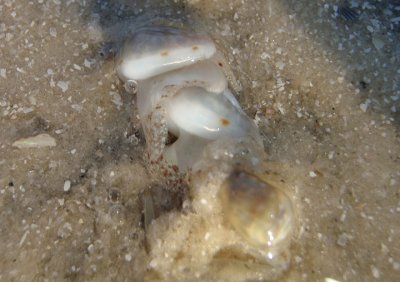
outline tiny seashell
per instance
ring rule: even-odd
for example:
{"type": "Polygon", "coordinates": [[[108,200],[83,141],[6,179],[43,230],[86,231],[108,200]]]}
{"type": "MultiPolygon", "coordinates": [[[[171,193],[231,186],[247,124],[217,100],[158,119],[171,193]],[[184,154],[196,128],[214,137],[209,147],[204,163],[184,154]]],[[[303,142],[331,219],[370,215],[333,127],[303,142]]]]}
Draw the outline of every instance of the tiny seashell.
{"type": "Polygon", "coordinates": [[[24,138],[23,138],[16,141],[11,146],[16,147],[21,149],[24,148],[37,148],[52,147],[56,146],[56,140],[48,134],[40,134],[32,137],[24,138]]]}
{"type": "Polygon", "coordinates": [[[293,230],[294,220],[293,204],[289,196],[276,184],[267,182],[257,176],[241,170],[233,171],[221,188],[221,201],[227,223],[250,244],[256,247],[272,250],[288,243],[293,230]]]}

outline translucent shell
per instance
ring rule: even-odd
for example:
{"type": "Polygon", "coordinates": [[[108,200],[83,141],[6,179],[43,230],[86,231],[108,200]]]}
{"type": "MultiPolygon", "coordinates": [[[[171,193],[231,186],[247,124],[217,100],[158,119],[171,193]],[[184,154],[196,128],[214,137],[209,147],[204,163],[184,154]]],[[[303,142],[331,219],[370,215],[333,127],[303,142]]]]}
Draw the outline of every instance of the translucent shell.
{"type": "Polygon", "coordinates": [[[211,58],[216,51],[215,44],[206,36],[198,35],[167,27],[149,27],[137,30],[134,34],[124,45],[117,58],[117,73],[122,80],[143,80],[157,75],[163,73],[191,65],[199,61],[211,58]]]}
{"type": "Polygon", "coordinates": [[[223,208],[225,212],[224,216],[229,225],[250,244],[264,250],[268,250],[270,255],[274,254],[275,250],[287,245],[289,242],[294,226],[294,214],[292,201],[286,193],[275,184],[269,183],[254,175],[243,171],[234,171],[221,187],[221,200],[223,208]]]}
{"type": "Polygon", "coordinates": [[[197,162],[201,157],[203,151],[205,147],[210,141],[188,133],[182,133],[182,131],[175,143],[167,147],[164,153],[164,158],[170,163],[177,165],[180,171],[185,171],[192,168],[193,164],[197,162]]]}

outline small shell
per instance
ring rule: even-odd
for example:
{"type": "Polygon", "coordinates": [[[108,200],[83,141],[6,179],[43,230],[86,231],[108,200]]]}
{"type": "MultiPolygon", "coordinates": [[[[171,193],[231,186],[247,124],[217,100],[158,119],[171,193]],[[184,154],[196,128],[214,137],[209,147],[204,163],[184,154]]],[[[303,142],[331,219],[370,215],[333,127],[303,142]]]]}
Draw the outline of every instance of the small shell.
{"type": "Polygon", "coordinates": [[[260,178],[247,172],[239,171],[234,171],[221,187],[221,200],[225,218],[231,227],[250,244],[256,247],[273,252],[285,244],[285,246],[289,243],[294,224],[294,215],[292,202],[285,192],[276,185],[265,182],[260,178]]]}
{"type": "Polygon", "coordinates": [[[47,134],[40,134],[32,137],[24,138],[23,138],[16,141],[11,146],[16,147],[21,149],[24,148],[37,148],[52,147],[56,146],[56,141],[54,138],[47,134]]]}
{"type": "Polygon", "coordinates": [[[197,87],[188,87],[180,90],[175,96],[168,100],[166,108],[168,116],[175,126],[194,135],[207,139],[214,140],[221,138],[238,138],[246,135],[252,127],[251,121],[245,115],[240,112],[234,104],[223,95],[219,95],[207,91],[203,88],[197,87]]]}
{"type": "Polygon", "coordinates": [[[117,71],[120,78],[124,80],[142,80],[163,73],[191,65],[201,60],[208,59],[214,55],[216,48],[212,40],[205,36],[187,33],[181,30],[165,27],[152,27],[138,30],[125,44],[123,48],[121,49],[117,58],[117,71]]]}

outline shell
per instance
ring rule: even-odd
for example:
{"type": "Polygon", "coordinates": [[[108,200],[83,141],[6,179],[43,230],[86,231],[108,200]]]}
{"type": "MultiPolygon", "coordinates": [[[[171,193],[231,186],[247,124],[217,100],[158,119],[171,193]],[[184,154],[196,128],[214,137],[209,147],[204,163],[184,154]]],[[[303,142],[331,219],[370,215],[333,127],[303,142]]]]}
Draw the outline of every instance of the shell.
{"type": "Polygon", "coordinates": [[[228,84],[223,72],[212,62],[208,61],[203,61],[182,69],[168,72],[140,82],[137,91],[138,95],[137,99],[139,112],[140,116],[144,117],[149,115],[153,111],[155,107],[162,105],[167,98],[175,95],[182,88],[194,86],[202,87],[210,92],[217,93],[221,93],[226,89],[228,84]]]}
{"type": "Polygon", "coordinates": [[[126,89],[136,91],[139,114],[144,130],[148,146],[150,161],[161,159],[167,160],[168,165],[177,166],[182,173],[191,168],[201,155],[206,145],[213,140],[241,137],[255,132],[253,123],[244,113],[235,97],[228,88],[227,76],[232,77],[230,69],[222,53],[218,52],[212,40],[203,34],[192,33],[186,30],[169,27],[146,27],[138,30],[129,38],[119,52],[116,60],[118,76],[125,82],[126,89]],[[166,145],[169,133],[177,136],[177,141],[173,144],[166,145]]]}
{"type": "Polygon", "coordinates": [[[197,87],[188,87],[182,89],[167,102],[166,110],[169,114],[169,117],[174,126],[181,129],[180,134],[184,131],[188,132],[193,135],[206,139],[214,140],[222,138],[238,138],[247,135],[252,127],[251,121],[237,109],[235,105],[223,95],[217,95],[207,91],[203,88],[197,87]]]}
{"type": "MultiPolygon", "coordinates": [[[[259,172],[265,157],[262,139],[254,123],[245,113],[229,88],[239,89],[240,83],[232,83],[233,74],[222,53],[217,51],[214,43],[207,36],[169,27],[151,27],[137,30],[120,51],[117,60],[117,73],[129,91],[137,93],[137,105],[146,140],[151,170],[160,175],[169,176],[168,180],[182,180],[181,173],[187,173],[192,193],[193,215],[206,223],[211,215],[215,220],[218,231],[223,233],[222,240],[215,247],[215,252],[238,247],[241,255],[274,265],[287,265],[285,249],[289,244],[294,224],[294,213],[291,199],[279,184],[266,180],[246,171],[259,172]],[[244,169],[233,169],[239,166],[244,169]],[[177,138],[168,138],[172,135],[177,138]],[[226,226],[222,226],[225,220],[226,226]]],[[[144,202],[145,227],[149,233],[156,224],[149,224],[154,218],[154,205],[151,198],[145,195],[144,202]]],[[[196,238],[196,230],[185,237],[183,245],[196,238]]],[[[247,266],[247,260],[238,259],[247,266]]],[[[214,227],[208,226],[209,231],[214,227]]]]}
{"type": "Polygon", "coordinates": [[[124,45],[117,58],[117,72],[120,78],[124,80],[144,80],[162,73],[174,70],[191,65],[199,61],[211,58],[216,53],[216,48],[214,44],[208,37],[200,35],[188,33],[177,29],[166,27],[149,27],[137,30],[134,34],[124,45]]]}
{"type": "Polygon", "coordinates": [[[223,184],[220,191],[222,207],[225,212],[224,215],[228,224],[249,243],[255,247],[270,251],[269,255],[273,256],[279,250],[288,244],[293,231],[295,219],[293,205],[290,198],[278,184],[266,181],[255,175],[241,170],[237,170],[232,172],[228,179],[223,184]]]}

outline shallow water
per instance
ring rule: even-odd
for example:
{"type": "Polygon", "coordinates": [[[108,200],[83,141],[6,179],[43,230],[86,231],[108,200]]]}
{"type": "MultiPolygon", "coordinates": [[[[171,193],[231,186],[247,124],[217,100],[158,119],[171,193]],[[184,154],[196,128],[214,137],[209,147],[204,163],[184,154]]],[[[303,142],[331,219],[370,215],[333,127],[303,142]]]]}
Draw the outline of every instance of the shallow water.
{"type": "Polygon", "coordinates": [[[352,1],[347,7],[357,12],[357,18],[349,19],[336,13],[344,1],[324,1],[317,4],[306,1],[150,1],[19,1],[5,0],[0,3],[0,128],[0,252],[0,281],[42,281],[67,280],[114,281],[153,280],[142,221],[141,195],[150,188],[155,194],[157,213],[162,214],[180,206],[186,190],[178,188],[166,194],[149,172],[143,160],[145,141],[141,131],[133,96],[125,92],[115,73],[113,60],[109,59],[104,45],[111,41],[118,43],[132,26],[138,26],[157,15],[175,18],[187,17],[209,33],[225,51],[235,75],[243,87],[237,96],[246,113],[256,121],[262,134],[270,165],[289,185],[298,210],[298,229],[291,246],[292,262],[282,281],[323,281],[328,277],[341,281],[398,281],[400,273],[399,127],[400,70],[399,27],[400,5],[398,1],[352,1]],[[49,148],[17,148],[12,146],[14,141],[46,132],[56,140],[56,146],[49,148]]]}

